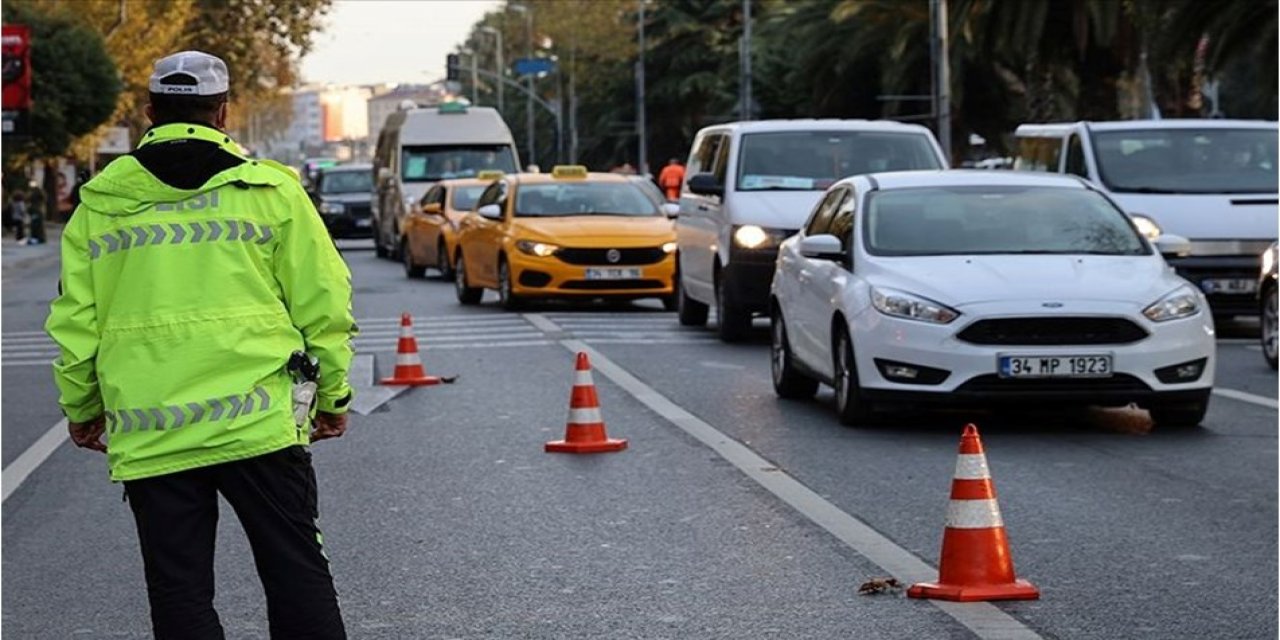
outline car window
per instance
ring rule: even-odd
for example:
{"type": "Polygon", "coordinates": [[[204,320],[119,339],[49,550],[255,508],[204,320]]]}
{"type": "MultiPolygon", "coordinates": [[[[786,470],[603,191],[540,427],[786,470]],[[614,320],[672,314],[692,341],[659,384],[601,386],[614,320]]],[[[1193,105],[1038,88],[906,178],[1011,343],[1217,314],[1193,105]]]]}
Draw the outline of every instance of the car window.
{"type": "Polygon", "coordinates": [[[820,201],[805,228],[805,235],[810,236],[828,233],[832,217],[839,203],[846,193],[846,189],[842,187],[831,191],[820,201]]]}
{"type": "Polygon", "coordinates": [[[507,190],[507,182],[503,180],[499,180],[486,188],[477,201],[476,208],[490,204],[500,204],[504,202],[507,190]]]}
{"type": "Polygon", "coordinates": [[[477,202],[486,188],[485,186],[470,186],[466,187],[456,187],[452,189],[452,209],[459,211],[466,211],[475,208],[477,202]]]}
{"type": "Polygon", "coordinates": [[[1058,187],[966,186],[962,187],[927,187],[876,191],[869,195],[863,228],[863,240],[869,254],[891,256],[926,255],[1034,254],[1147,255],[1150,251],[1124,213],[1099,193],[1086,189],[1058,187]]]}
{"type": "Polygon", "coordinates": [[[537,217],[587,215],[633,216],[655,216],[662,215],[658,206],[635,185],[630,182],[557,182],[522,185],[516,193],[515,215],[519,217],[537,217]]]}
{"type": "Polygon", "coordinates": [[[1068,139],[1065,172],[1079,176],[1084,178],[1088,178],[1088,174],[1080,136],[1073,133],[1068,139]]]}
{"type": "Polygon", "coordinates": [[[1277,138],[1276,129],[1194,129],[1181,128],[1092,132],[1092,143],[1101,180],[1111,191],[1145,193],[1276,193],[1278,189],[1277,138]]]}
{"type": "Polygon", "coordinates": [[[729,153],[731,144],[731,140],[729,136],[723,135],[718,145],[714,160],[714,164],[711,172],[715,177],[718,184],[724,185],[727,173],[727,168],[729,160],[729,153]]]}
{"type": "Polygon", "coordinates": [[[437,185],[428,191],[424,196],[422,200],[422,204],[432,204],[441,202],[443,187],[437,185]]]}
{"type": "Polygon", "coordinates": [[[726,137],[722,134],[713,132],[705,134],[692,153],[686,168],[686,176],[690,177],[699,173],[713,173],[715,160],[717,156],[721,142],[726,137]]]}
{"type": "Polygon", "coordinates": [[[848,252],[852,243],[852,234],[856,200],[853,190],[849,189],[837,204],[827,232],[840,240],[843,251],[848,252]]]}
{"type": "Polygon", "coordinates": [[[744,134],[741,138],[738,160],[736,189],[740,191],[785,190],[813,191],[823,190],[844,177],[858,174],[891,171],[937,169],[944,168],[928,134],[861,131],[785,131],[744,134]]]}
{"type": "Polygon", "coordinates": [[[1027,171],[1057,172],[1062,146],[1062,139],[1057,137],[1021,137],[1019,141],[1018,154],[1014,159],[1014,170],[1027,171]]]}

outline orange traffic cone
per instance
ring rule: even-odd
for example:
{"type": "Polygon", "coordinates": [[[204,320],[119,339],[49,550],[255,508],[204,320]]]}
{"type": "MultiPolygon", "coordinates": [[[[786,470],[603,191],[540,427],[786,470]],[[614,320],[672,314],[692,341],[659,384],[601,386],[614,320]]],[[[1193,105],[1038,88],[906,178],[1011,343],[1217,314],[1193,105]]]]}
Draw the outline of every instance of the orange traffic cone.
{"type": "Polygon", "coordinates": [[[600,412],[598,399],[587,354],[579,351],[576,361],[574,384],[571,395],[565,440],[546,442],[545,452],[589,453],[621,451],[627,447],[627,440],[607,438],[605,425],[600,412]]]}
{"type": "Polygon", "coordinates": [[[965,426],[961,439],[942,544],[939,580],[935,583],[916,583],[907,590],[910,597],[939,599],[956,601],[1025,600],[1039,599],[1039,590],[1027,581],[1016,578],[1006,535],[981,441],[976,427],[971,424],[965,426]]]}
{"type": "Polygon", "coordinates": [[[416,339],[413,334],[411,315],[403,312],[401,319],[401,330],[397,349],[396,364],[393,376],[381,380],[381,385],[410,386],[423,386],[439,384],[443,381],[440,377],[426,375],[419,355],[416,339]]]}

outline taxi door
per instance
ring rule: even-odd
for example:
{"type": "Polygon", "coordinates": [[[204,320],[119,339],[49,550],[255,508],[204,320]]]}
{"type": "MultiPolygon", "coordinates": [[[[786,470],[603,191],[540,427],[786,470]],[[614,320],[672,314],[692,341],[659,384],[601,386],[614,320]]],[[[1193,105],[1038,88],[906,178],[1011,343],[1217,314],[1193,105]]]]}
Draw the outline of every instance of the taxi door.
{"type": "Polygon", "coordinates": [[[511,215],[507,194],[510,189],[506,181],[498,181],[484,192],[478,202],[474,215],[469,215],[464,219],[462,236],[465,240],[462,249],[467,261],[466,268],[472,286],[497,288],[497,258],[501,249],[501,243],[511,215]],[[500,213],[495,217],[484,216],[478,211],[488,205],[497,205],[500,213]]]}

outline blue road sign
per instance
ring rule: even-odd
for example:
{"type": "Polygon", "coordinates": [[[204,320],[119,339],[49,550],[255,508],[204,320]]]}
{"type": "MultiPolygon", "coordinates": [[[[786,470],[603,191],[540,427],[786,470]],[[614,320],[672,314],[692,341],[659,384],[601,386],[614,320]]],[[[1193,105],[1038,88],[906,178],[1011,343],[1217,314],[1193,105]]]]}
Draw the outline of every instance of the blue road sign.
{"type": "Polygon", "coordinates": [[[540,74],[549,73],[555,70],[555,62],[548,58],[520,58],[515,61],[513,68],[517,76],[523,76],[531,74],[540,74]]]}

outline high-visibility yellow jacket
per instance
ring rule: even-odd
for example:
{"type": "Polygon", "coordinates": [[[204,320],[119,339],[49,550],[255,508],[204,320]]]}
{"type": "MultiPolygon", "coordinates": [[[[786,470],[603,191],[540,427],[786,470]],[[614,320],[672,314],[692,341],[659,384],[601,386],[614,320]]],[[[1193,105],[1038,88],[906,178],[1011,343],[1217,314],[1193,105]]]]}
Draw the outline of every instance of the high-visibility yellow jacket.
{"type": "Polygon", "coordinates": [[[186,159],[185,148],[217,153],[222,168],[192,189],[174,188],[147,169],[133,154],[116,160],[81,188],[82,201],[62,235],[61,294],[54,300],[45,328],[61,349],[53,368],[62,407],[69,420],[81,422],[105,415],[111,479],[125,482],[260,455],[310,440],[308,432],[297,427],[292,417],[291,380],[285,365],[293,351],[305,351],[320,361],[317,410],[344,413],[353,395],[347,381],[356,329],[351,310],[350,273],[296,177],[289,169],[273,162],[248,160],[225,133],[199,125],[175,124],[155,128],[146,134],[135,155],[156,144],[186,159]]]}

